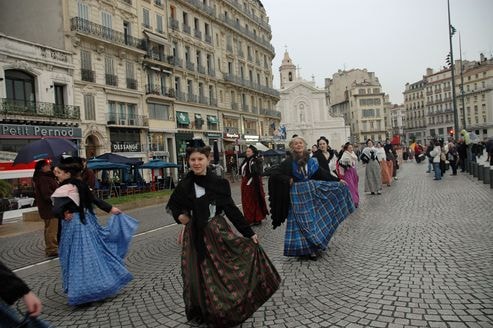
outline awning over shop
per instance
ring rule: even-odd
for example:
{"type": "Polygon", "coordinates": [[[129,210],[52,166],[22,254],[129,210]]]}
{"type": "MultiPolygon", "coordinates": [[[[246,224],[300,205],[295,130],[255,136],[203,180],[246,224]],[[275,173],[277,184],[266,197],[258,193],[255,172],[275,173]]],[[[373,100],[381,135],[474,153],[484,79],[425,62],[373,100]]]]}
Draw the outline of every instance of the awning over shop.
{"type": "Polygon", "coordinates": [[[216,116],[212,116],[209,115],[208,114],[207,119],[210,124],[217,124],[218,122],[218,121],[216,116]]]}
{"type": "Polygon", "coordinates": [[[190,124],[190,120],[187,112],[176,112],[177,122],[180,124],[188,125],[190,124]]]}
{"type": "Polygon", "coordinates": [[[155,34],[148,31],[144,31],[145,35],[147,36],[149,40],[155,43],[163,45],[170,45],[170,43],[163,37],[155,34]]]}

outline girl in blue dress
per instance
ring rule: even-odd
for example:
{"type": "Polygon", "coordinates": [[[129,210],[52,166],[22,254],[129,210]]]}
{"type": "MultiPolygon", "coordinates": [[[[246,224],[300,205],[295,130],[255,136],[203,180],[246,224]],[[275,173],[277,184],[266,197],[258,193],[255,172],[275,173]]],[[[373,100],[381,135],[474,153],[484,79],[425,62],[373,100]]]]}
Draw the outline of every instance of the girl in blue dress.
{"type": "Polygon", "coordinates": [[[61,158],[54,172],[60,184],[51,197],[53,201],[53,214],[61,220],[61,236],[59,244],[59,254],[63,283],[63,288],[68,297],[68,303],[72,306],[104,299],[115,294],[131,280],[132,276],[125,266],[123,259],[127,252],[129,244],[138,224],[136,220],[123,214],[119,209],[99,199],[95,198],[87,185],[81,179],[81,174],[83,167],[81,159],[77,157],[61,158]],[[93,210],[93,204],[105,211],[113,214],[106,227],[100,226],[93,210]]]}

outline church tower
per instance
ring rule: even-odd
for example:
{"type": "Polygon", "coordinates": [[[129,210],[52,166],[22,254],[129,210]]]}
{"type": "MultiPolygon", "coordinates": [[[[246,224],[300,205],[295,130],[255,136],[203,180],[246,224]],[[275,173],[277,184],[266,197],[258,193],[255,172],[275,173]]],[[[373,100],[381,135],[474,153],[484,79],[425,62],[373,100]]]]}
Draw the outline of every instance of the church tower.
{"type": "Polygon", "coordinates": [[[284,58],[283,58],[281,66],[279,67],[280,75],[280,89],[284,89],[289,82],[295,81],[297,80],[296,73],[296,67],[292,62],[287,51],[287,49],[284,54],[284,58]]]}

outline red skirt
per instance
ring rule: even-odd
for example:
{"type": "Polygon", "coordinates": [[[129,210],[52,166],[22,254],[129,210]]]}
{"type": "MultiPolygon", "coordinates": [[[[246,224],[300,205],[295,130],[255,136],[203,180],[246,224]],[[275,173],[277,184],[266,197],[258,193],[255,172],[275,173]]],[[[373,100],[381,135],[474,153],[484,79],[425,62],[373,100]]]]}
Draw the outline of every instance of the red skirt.
{"type": "Polygon", "coordinates": [[[265,193],[263,187],[263,183],[261,177],[254,177],[250,185],[247,185],[249,179],[243,176],[241,183],[241,187],[242,205],[243,213],[246,219],[249,224],[253,224],[260,223],[267,216],[268,212],[266,203],[265,198],[265,193]]]}

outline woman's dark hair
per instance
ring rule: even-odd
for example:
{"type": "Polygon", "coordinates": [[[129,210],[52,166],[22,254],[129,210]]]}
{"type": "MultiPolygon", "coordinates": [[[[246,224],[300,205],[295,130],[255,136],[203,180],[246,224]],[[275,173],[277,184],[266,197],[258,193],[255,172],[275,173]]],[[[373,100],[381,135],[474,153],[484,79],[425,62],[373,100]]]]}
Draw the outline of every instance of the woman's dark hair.
{"type": "Polygon", "coordinates": [[[325,136],[321,136],[317,141],[317,148],[321,140],[324,140],[325,141],[327,145],[329,145],[329,141],[325,136]]]}
{"type": "Polygon", "coordinates": [[[346,151],[351,144],[352,143],[348,142],[343,145],[343,150],[346,151]]]}
{"type": "Polygon", "coordinates": [[[367,146],[368,144],[368,142],[372,142],[373,144],[373,140],[371,139],[367,139],[366,144],[367,146]]]}
{"type": "Polygon", "coordinates": [[[188,160],[191,154],[195,152],[198,152],[205,155],[208,158],[212,150],[210,146],[206,146],[202,139],[193,139],[187,141],[186,155],[186,159],[188,160]]]}
{"type": "Polygon", "coordinates": [[[255,146],[251,145],[250,144],[247,148],[251,149],[253,153],[253,157],[257,157],[258,155],[258,150],[255,146]]]}
{"type": "Polygon", "coordinates": [[[57,165],[58,168],[63,171],[70,173],[72,178],[76,178],[80,177],[81,174],[83,169],[83,163],[81,158],[79,157],[65,157],[67,158],[62,157],[59,161],[57,165]]]}
{"type": "Polygon", "coordinates": [[[49,162],[50,161],[42,159],[44,160],[38,160],[40,161],[36,162],[34,171],[33,175],[33,179],[34,179],[39,176],[39,175],[41,172],[43,167],[49,164],[49,162]]]}
{"type": "Polygon", "coordinates": [[[67,172],[71,174],[71,178],[66,180],[61,183],[61,185],[68,184],[72,184],[76,186],[79,194],[80,200],[80,204],[79,209],[80,219],[83,224],[86,224],[85,215],[84,211],[86,208],[89,212],[94,213],[92,206],[94,198],[92,193],[86,183],[82,181],[81,175],[83,168],[83,163],[81,157],[67,157],[65,158],[61,157],[57,165],[58,169],[67,172]]]}

